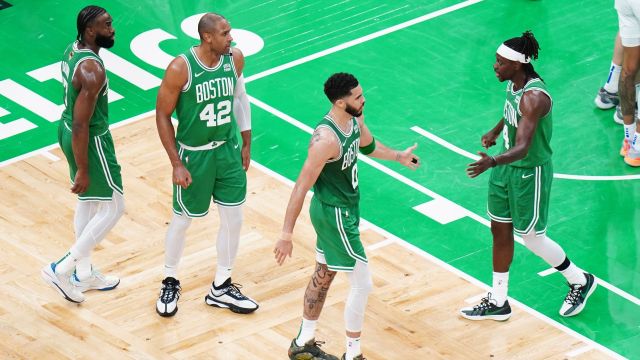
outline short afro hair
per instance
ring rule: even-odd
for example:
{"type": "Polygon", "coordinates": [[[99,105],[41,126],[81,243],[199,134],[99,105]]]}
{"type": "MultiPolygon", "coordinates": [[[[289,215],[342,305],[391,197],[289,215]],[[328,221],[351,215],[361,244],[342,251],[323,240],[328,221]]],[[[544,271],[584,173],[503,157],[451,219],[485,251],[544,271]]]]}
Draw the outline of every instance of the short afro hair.
{"type": "Polygon", "coordinates": [[[332,75],[328,78],[324,84],[324,92],[328,99],[333,103],[342,98],[351,94],[351,91],[359,85],[358,81],[353,75],[348,73],[340,72],[332,75]]]}

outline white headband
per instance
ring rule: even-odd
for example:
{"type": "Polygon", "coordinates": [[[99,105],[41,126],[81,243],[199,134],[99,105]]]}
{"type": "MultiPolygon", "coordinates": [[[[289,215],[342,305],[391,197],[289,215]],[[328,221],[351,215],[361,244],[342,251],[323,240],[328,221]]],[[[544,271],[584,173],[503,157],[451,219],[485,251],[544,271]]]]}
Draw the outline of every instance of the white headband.
{"type": "Polygon", "coordinates": [[[512,49],[504,44],[501,44],[498,48],[496,53],[507,59],[513,61],[517,61],[521,63],[530,63],[531,58],[526,58],[524,54],[512,49]]]}

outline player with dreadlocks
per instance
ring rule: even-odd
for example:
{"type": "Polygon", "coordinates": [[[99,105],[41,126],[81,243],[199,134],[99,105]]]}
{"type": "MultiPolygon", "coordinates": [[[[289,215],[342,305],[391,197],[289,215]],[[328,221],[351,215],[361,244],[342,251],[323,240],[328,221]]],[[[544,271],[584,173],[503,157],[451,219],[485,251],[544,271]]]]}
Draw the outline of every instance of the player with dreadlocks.
{"type": "Polygon", "coordinates": [[[570,261],[561,247],[546,236],[548,208],[553,174],[550,143],[552,131],[552,100],[542,79],[533,68],[531,61],[538,58],[539,45],[532,32],[526,31],[522,36],[507,40],[498,47],[494,70],[500,82],[507,81],[506,94],[503,116],[494,128],[481,137],[481,145],[487,149],[495,144],[501,132],[504,140],[500,155],[492,156],[479,151],[480,159],[467,167],[468,176],[474,178],[492,167],[489,180],[488,203],[488,214],[491,219],[491,231],[493,235],[493,289],[478,305],[461,309],[461,316],[473,320],[489,319],[503,321],[511,317],[511,309],[507,300],[509,270],[514,254],[514,232],[522,237],[525,246],[561,273],[567,279],[570,289],[560,309],[560,316],[574,316],[582,311],[588,298],[596,288],[595,276],[583,271],[570,261]]]}
{"type": "Polygon", "coordinates": [[[65,109],[62,114],[58,132],[58,141],[68,163],[72,185],[71,192],[79,196],[74,221],[76,242],[58,261],[46,265],[42,270],[43,279],[69,301],[79,303],[85,300],[84,292],[88,290],[110,290],[116,287],[120,280],[114,276],[105,276],[92,267],[91,252],[102,240],[123,214],[124,204],[121,176],[109,127],[107,102],[108,82],[103,61],[98,55],[99,49],[113,47],[115,32],[112,26],[112,19],[105,9],[97,6],[86,6],[77,16],[77,40],[68,46],[64,53],[61,65],[65,109]]]}

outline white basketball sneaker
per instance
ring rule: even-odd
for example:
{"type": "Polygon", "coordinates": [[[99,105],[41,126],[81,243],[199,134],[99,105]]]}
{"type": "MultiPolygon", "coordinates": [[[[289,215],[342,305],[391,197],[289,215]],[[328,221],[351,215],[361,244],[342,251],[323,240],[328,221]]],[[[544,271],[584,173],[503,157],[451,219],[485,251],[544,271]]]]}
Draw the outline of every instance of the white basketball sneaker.
{"type": "Polygon", "coordinates": [[[106,291],[111,290],[118,286],[120,281],[119,277],[113,276],[106,276],[99,272],[98,270],[92,269],[91,277],[85,280],[80,281],[77,276],[75,272],[73,274],[70,280],[71,284],[75,286],[77,290],[81,292],[85,292],[91,290],[95,290],[106,291]]]}
{"type": "Polygon", "coordinates": [[[258,309],[259,305],[252,299],[244,295],[240,291],[241,285],[239,284],[232,283],[230,277],[219,287],[215,287],[214,283],[211,285],[210,292],[205,297],[205,301],[207,305],[223,308],[227,308],[236,313],[246,314],[251,313],[258,309]]]}
{"type": "Polygon", "coordinates": [[[80,303],[84,301],[86,297],[70,282],[71,273],[65,273],[57,274],[55,271],[56,263],[51,263],[43,267],[41,271],[41,275],[44,281],[50,285],[55,289],[67,300],[76,303],[80,303]]]}

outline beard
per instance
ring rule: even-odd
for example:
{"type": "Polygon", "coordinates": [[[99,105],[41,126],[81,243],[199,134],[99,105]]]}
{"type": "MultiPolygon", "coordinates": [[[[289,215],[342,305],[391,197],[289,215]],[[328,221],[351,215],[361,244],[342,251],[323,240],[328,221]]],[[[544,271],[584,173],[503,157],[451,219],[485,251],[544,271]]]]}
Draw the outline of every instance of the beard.
{"type": "Polygon", "coordinates": [[[362,114],[362,108],[359,110],[356,109],[347,104],[346,107],[345,111],[352,116],[357,117],[361,116],[362,114]]]}
{"type": "Polygon", "coordinates": [[[95,42],[99,47],[108,49],[112,47],[113,47],[115,41],[114,37],[115,33],[111,36],[105,36],[98,34],[96,36],[95,42]]]}

